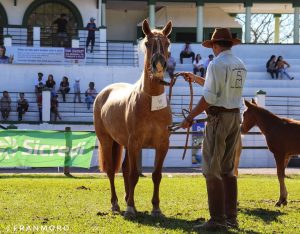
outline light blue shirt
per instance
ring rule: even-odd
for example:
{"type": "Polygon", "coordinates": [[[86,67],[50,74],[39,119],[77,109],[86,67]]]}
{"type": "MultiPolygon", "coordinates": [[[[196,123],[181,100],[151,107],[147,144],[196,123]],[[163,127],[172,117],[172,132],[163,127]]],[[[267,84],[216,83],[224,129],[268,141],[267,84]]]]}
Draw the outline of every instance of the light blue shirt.
{"type": "Polygon", "coordinates": [[[241,101],[242,93],[246,78],[247,72],[246,68],[244,64],[239,58],[232,54],[231,50],[227,50],[220,53],[214,60],[210,62],[207,69],[206,78],[204,85],[203,94],[205,101],[211,105],[216,106],[224,107],[228,109],[239,108],[241,107],[241,101]]]}

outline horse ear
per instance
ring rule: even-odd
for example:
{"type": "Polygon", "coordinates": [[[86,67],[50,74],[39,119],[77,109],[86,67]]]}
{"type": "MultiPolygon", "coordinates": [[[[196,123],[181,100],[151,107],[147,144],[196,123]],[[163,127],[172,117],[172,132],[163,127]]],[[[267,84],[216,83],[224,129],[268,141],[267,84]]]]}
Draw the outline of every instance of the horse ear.
{"type": "Polygon", "coordinates": [[[151,30],[149,24],[147,20],[144,20],[142,25],[142,29],[145,35],[149,35],[151,32],[151,30]]]}
{"type": "Polygon", "coordinates": [[[171,33],[172,29],[172,23],[173,22],[169,21],[166,26],[162,29],[163,34],[166,36],[167,36],[171,33]]]}
{"type": "Polygon", "coordinates": [[[253,104],[257,106],[257,104],[254,98],[251,99],[252,103],[253,104]]]}
{"type": "Polygon", "coordinates": [[[249,108],[251,105],[251,103],[245,99],[244,98],[244,102],[245,106],[249,108]]]}

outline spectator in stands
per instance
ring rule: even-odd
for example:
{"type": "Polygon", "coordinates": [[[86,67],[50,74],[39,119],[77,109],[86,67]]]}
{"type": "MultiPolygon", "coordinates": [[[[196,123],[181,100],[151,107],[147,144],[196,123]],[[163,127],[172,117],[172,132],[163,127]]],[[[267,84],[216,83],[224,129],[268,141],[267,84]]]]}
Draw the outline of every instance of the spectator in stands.
{"type": "Polygon", "coordinates": [[[0,64],[5,64],[12,63],[13,58],[11,55],[10,57],[6,56],[6,47],[4,46],[0,46],[0,64]]]}
{"type": "Polygon", "coordinates": [[[278,56],[275,66],[277,70],[280,75],[280,79],[283,79],[283,75],[287,76],[291,81],[292,79],[293,81],[294,77],[291,77],[287,72],[287,68],[291,67],[290,66],[290,64],[288,64],[285,60],[284,61],[282,56],[278,56]]]}
{"type": "Polygon", "coordinates": [[[195,54],[192,50],[191,45],[190,47],[190,42],[188,41],[186,41],[182,51],[181,50],[180,57],[180,63],[183,64],[183,58],[188,58],[192,57],[192,63],[194,62],[195,58],[195,54]]]}
{"type": "Polygon", "coordinates": [[[49,74],[48,77],[48,81],[47,79],[45,87],[49,89],[51,92],[51,97],[55,96],[56,94],[56,92],[55,87],[56,83],[52,74],[49,74]]]}
{"type": "Polygon", "coordinates": [[[205,70],[204,67],[204,60],[203,62],[202,58],[200,54],[197,54],[194,62],[193,63],[193,73],[196,74],[198,73],[196,72],[199,72],[201,77],[204,77],[205,70]]]}
{"type": "Polygon", "coordinates": [[[95,88],[93,87],[95,86],[94,82],[90,82],[89,84],[89,88],[86,90],[85,95],[86,96],[85,101],[87,104],[87,109],[89,110],[91,105],[91,103],[92,105],[97,95],[97,92],[95,88]]]}
{"type": "Polygon", "coordinates": [[[25,114],[28,110],[29,105],[27,99],[25,99],[25,95],[22,91],[22,93],[19,93],[19,97],[20,97],[17,102],[17,107],[18,117],[18,121],[22,121],[22,117],[24,113],[25,114]]]}
{"type": "Polygon", "coordinates": [[[68,92],[69,94],[70,89],[69,86],[68,77],[64,76],[60,84],[60,86],[59,90],[61,93],[63,98],[63,102],[66,102],[66,96],[65,96],[68,92]]]}
{"type": "Polygon", "coordinates": [[[81,99],[80,92],[81,94],[80,85],[80,80],[81,79],[77,78],[76,77],[75,82],[73,85],[74,93],[74,103],[76,103],[76,97],[78,97],[79,104],[80,102],[81,104],[81,99]]]}
{"type": "Polygon", "coordinates": [[[42,122],[42,95],[38,95],[37,100],[38,109],[39,113],[39,121],[42,122]]]}
{"type": "Polygon", "coordinates": [[[205,73],[206,73],[208,66],[213,59],[214,59],[214,55],[212,54],[210,54],[204,64],[205,73]]]}
{"type": "Polygon", "coordinates": [[[166,71],[168,72],[169,76],[172,79],[173,78],[176,65],[176,63],[175,59],[171,56],[171,52],[169,52],[168,55],[167,66],[166,71]]]}
{"type": "Polygon", "coordinates": [[[66,14],[62,14],[61,13],[60,18],[56,19],[52,24],[57,25],[57,46],[63,47],[67,46],[68,39],[67,38],[67,26],[68,22],[66,14]]]}
{"type": "Polygon", "coordinates": [[[91,41],[91,48],[90,52],[93,53],[93,51],[95,40],[95,31],[97,30],[96,25],[94,21],[95,21],[95,18],[91,17],[90,20],[91,21],[87,24],[86,28],[88,31],[88,35],[86,41],[86,52],[88,52],[88,47],[91,41]]]}
{"type": "Polygon", "coordinates": [[[8,91],[3,91],[3,96],[0,100],[0,107],[3,120],[6,121],[8,119],[10,111],[11,111],[11,99],[9,95],[8,91]]]}
{"type": "Polygon", "coordinates": [[[274,72],[276,76],[276,79],[278,79],[278,70],[276,68],[276,57],[275,55],[271,55],[270,59],[268,60],[266,64],[267,72],[270,73],[270,74],[272,78],[273,80],[274,78],[274,72]]]}
{"type": "Polygon", "coordinates": [[[54,115],[54,121],[58,120],[56,119],[59,118],[59,120],[61,120],[60,113],[59,115],[58,108],[58,99],[57,101],[58,96],[57,94],[53,96],[52,95],[51,102],[51,113],[55,114],[54,115]]]}
{"type": "Polygon", "coordinates": [[[38,75],[38,79],[36,83],[35,84],[35,90],[36,96],[37,98],[39,97],[37,96],[42,94],[42,91],[44,87],[43,77],[43,73],[39,72],[38,75]]]}

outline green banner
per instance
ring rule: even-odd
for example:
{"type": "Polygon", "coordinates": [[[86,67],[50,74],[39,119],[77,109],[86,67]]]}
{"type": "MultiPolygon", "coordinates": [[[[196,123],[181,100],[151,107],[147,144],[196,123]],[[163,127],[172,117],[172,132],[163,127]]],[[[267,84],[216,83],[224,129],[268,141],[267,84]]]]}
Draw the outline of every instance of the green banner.
{"type": "Polygon", "coordinates": [[[0,130],[0,167],[17,167],[21,166],[36,167],[59,167],[67,166],[89,168],[91,161],[95,144],[95,134],[90,132],[76,132],[44,131],[20,130],[0,130]]]}

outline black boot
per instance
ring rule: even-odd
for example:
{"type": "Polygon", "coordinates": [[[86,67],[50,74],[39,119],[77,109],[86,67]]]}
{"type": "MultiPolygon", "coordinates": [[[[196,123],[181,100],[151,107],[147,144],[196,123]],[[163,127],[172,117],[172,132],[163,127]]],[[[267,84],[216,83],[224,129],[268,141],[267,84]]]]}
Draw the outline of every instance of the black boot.
{"type": "Polygon", "coordinates": [[[227,230],[227,228],[225,218],[225,206],[223,185],[222,180],[221,180],[217,178],[207,178],[206,181],[207,190],[208,198],[209,211],[210,215],[211,218],[205,223],[204,224],[195,226],[194,228],[206,230],[204,231],[223,231],[227,230]]]}
{"type": "Polygon", "coordinates": [[[235,177],[223,177],[222,179],[224,188],[225,200],[225,208],[226,222],[228,226],[228,227],[237,228],[238,228],[237,213],[237,196],[238,192],[237,187],[237,177],[233,176],[235,177]]]}

